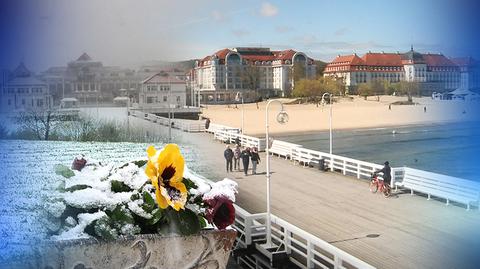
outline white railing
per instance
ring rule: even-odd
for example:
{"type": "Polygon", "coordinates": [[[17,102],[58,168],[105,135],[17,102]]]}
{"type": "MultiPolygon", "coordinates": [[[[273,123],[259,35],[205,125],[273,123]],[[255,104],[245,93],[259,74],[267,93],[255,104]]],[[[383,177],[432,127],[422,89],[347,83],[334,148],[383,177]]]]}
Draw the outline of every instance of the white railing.
{"type": "Polygon", "coordinates": [[[242,131],[238,128],[236,128],[224,125],[211,123],[208,129],[206,129],[206,132],[212,133],[216,133],[218,131],[228,131],[238,133],[239,133],[242,131]]]}
{"type": "Polygon", "coordinates": [[[265,139],[249,136],[238,133],[234,130],[230,130],[226,129],[228,130],[218,130],[214,132],[214,139],[222,141],[228,143],[236,143],[238,138],[238,142],[243,146],[248,147],[256,147],[260,151],[264,151],[266,146],[266,144],[265,139]]]}
{"type": "Polygon", "coordinates": [[[203,121],[186,120],[180,119],[169,119],[165,117],[158,116],[154,114],[136,111],[130,111],[130,115],[136,117],[145,119],[154,123],[168,127],[170,121],[171,125],[172,123],[172,128],[181,130],[187,132],[201,132],[205,131],[205,122],[203,121]]]}
{"type": "MultiPolygon", "coordinates": [[[[290,261],[300,268],[312,268],[316,267],[325,268],[374,268],[374,267],[319,238],[301,229],[274,215],[271,216],[272,228],[272,238],[273,242],[286,252],[290,261]]],[[[256,214],[251,214],[239,207],[235,205],[236,213],[236,218],[234,226],[238,232],[238,243],[245,247],[253,243],[257,240],[261,241],[265,240],[266,232],[265,226],[266,218],[266,213],[256,214]]],[[[244,258],[243,262],[248,262],[244,258]]]]}
{"type": "Polygon", "coordinates": [[[292,149],[292,161],[305,163],[312,164],[310,163],[318,164],[321,159],[323,159],[327,167],[332,171],[339,171],[344,175],[357,177],[359,179],[361,178],[366,179],[370,178],[372,173],[382,168],[383,166],[376,164],[372,163],[341,156],[313,150],[301,147],[297,147],[292,149]]]}
{"type": "MultiPolygon", "coordinates": [[[[443,175],[406,167],[397,167],[392,169],[391,173],[392,177],[390,186],[401,186],[406,175],[415,178],[423,183],[423,185],[411,190],[433,195],[438,197],[447,199],[447,204],[449,199],[464,202],[467,196],[472,201],[480,205],[480,197],[477,197],[480,190],[480,184],[472,181],[443,175]],[[446,191],[440,188],[440,182],[445,182],[449,186],[443,187],[451,190],[446,191]],[[431,184],[427,187],[427,181],[431,184]],[[431,182],[439,182],[436,185],[431,182]],[[415,171],[415,173],[412,172],[408,173],[408,171],[415,171]],[[475,199],[472,198],[475,195],[475,199]]],[[[306,166],[318,164],[322,158],[324,163],[330,170],[339,172],[346,176],[354,176],[359,179],[369,179],[373,172],[382,169],[383,165],[358,160],[341,156],[308,149],[301,147],[296,147],[292,149],[292,161],[302,163],[306,166]]],[[[466,203],[469,210],[471,203],[466,203]]],[[[382,178],[381,174],[378,178],[382,178]]]]}

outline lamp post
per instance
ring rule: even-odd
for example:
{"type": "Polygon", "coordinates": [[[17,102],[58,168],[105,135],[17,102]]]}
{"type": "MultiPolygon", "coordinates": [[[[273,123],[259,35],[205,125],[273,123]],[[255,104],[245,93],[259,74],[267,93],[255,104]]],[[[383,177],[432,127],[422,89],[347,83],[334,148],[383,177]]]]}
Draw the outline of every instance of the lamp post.
{"type": "Polygon", "coordinates": [[[242,115],[241,128],[241,132],[243,136],[244,132],[244,102],[243,93],[239,92],[237,92],[236,95],[235,99],[237,102],[240,101],[240,97],[241,95],[242,109],[242,115]]]}
{"type": "Polygon", "coordinates": [[[269,124],[268,115],[269,117],[268,111],[269,107],[272,102],[276,102],[281,105],[281,109],[276,118],[277,122],[281,124],[285,124],[288,120],[288,115],[284,109],[283,103],[278,100],[269,100],[266,106],[265,122],[266,134],[266,167],[267,189],[267,219],[266,223],[267,231],[267,239],[266,246],[267,248],[272,246],[271,231],[271,205],[270,189],[271,185],[270,180],[270,168],[269,147],[269,124]]]}
{"type": "Polygon", "coordinates": [[[168,111],[168,143],[171,143],[172,138],[171,131],[171,107],[170,103],[171,95],[171,89],[170,76],[168,75],[167,74],[168,78],[168,88],[169,86],[167,99],[168,111]]]}
{"type": "Polygon", "coordinates": [[[329,144],[330,162],[331,160],[330,166],[330,170],[333,171],[333,163],[332,150],[333,146],[332,131],[332,100],[333,94],[329,93],[324,93],[322,96],[322,104],[325,104],[325,96],[328,95],[329,95],[330,110],[329,113],[329,144]]]}

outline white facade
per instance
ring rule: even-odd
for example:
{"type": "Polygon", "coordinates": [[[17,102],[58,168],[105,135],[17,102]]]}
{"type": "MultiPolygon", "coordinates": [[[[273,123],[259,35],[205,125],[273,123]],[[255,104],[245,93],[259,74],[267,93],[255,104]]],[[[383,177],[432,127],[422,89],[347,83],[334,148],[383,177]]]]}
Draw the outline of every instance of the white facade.
{"type": "Polygon", "coordinates": [[[347,87],[356,86],[360,83],[367,83],[376,80],[385,80],[393,83],[401,81],[419,82],[426,87],[437,91],[457,89],[460,85],[460,70],[458,66],[446,57],[440,54],[421,54],[416,52],[412,50],[406,53],[367,53],[361,58],[356,55],[339,56],[326,66],[323,76],[330,76],[342,79],[347,87]]]}
{"type": "Polygon", "coordinates": [[[306,77],[311,78],[315,76],[316,71],[314,61],[301,52],[296,52],[292,50],[280,51],[271,51],[267,48],[235,48],[222,50],[197,62],[194,71],[193,77],[194,81],[193,86],[195,91],[210,94],[215,100],[208,101],[225,101],[238,91],[272,91],[282,95],[293,88],[293,71],[294,63],[297,63],[304,68],[306,77]],[[258,78],[257,89],[251,89],[251,85],[245,77],[248,76],[248,72],[258,72],[258,78]]]}
{"type": "Polygon", "coordinates": [[[173,108],[186,107],[186,82],[164,74],[159,73],[150,77],[143,81],[139,95],[139,106],[142,108],[168,108],[169,106],[173,108]]]}
{"type": "Polygon", "coordinates": [[[53,106],[52,97],[49,92],[47,84],[35,78],[25,66],[21,63],[13,73],[13,77],[12,79],[5,81],[0,93],[0,106],[2,112],[14,112],[38,110],[45,110],[50,108],[53,106]]]}

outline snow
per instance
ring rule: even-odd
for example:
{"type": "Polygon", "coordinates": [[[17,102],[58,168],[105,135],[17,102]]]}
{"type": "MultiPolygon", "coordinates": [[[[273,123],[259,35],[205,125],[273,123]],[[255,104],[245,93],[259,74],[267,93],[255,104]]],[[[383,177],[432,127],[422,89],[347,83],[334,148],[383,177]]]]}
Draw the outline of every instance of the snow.
{"type": "MultiPolygon", "coordinates": [[[[51,141],[0,140],[0,163],[2,163],[0,196],[2,200],[0,204],[0,242],[9,247],[1,248],[0,263],[10,259],[24,260],[35,256],[35,251],[31,248],[43,240],[49,238],[50,229],[58,225],[47,219],[53,219],[53,214],[58,215],[61,210],[61,204],[45,207],[47,203],[56,203],[72,193],[60,193],[55,190],[64,182],[66,188],[79,184],[89,186],[93,189],[109,191],[110,185],[107,181],[99,181],[94,177],[86,178],[80,175],[86,175],[93,171],[95,165],[104,167],[94,173],[108,175],[107,171],[112,173],[111,177],[121,174],[133,166],[126,166],[124,171],[116,170],[112,167],[118,167],[131,161],[147,159],[146,150],[151,143],[123,143],[51,141]],[[75,176],[69,179],[55,174],[54,165],[61,164],[70,167],[74,158],[82,155],[87,160],[87,164],[81,172],[75,171],[75,176]]],[[[181,149],[187,165],[184,176],[191,180],[198,186],[198,190],[192,190],[192,194],[197,191],[198,196],[210,191],[208,180],[195,174],[202,174],[208,178],[215,174],[211,167],[200,161],[201,157],[196,147],[188,144],[182,144],[181,149]]],[[[76,216],[65,219],[65,228],[76,227],[79,223],[76,216]]],[[[112,199],[128,200],[128,194],[119,198],[110,193],[106,197],[112,199]]],[[[123,178],[123,182],[129,186],[134,186],[137,181],[132,179],[131,185],[129,178],[123,178]]],[[[143,169],[139,169],[138,177],[144,177],[143,169]]],[[[159,142],[153,145],[158,149],[164,147],[159,142]]],[[[152,187],[148,185],[143,189],[152,191],[152,187]]],[[[72,203],[76,200],[74,195],[70,197],[72,203]]]]}
{"type": "Polygon", "coordinates": [[[63,213],[66,208],[66,206],[63,202],[59,201],[57,202],[47,203],[44,205],[44,209],[55,218],[59,218],[63,213]]]}
{"type": "Polygon", "coordinates": [[[112,210],[118,205],[130,201],[133,192],[114,193],[91,188],[86,189],[78,190],[74,192],[69,192],[65,193],[64,198],[66,203],[72,207],[88,209],[95,208],[104,208],[112,210]]]}
{"type": "Polygon", "coordinates": [[[60,235],[56,236],[52,236],[53,241],[54,240],[66,240],[71,239],[90,238],[89,234],[84,233],[84,229],[90,224],[94,221],[99,219],[105,216],[107,216],[105,212],[101,211],[98,212],[94,213],[83,213],[78,215],[78,224],[74,227],[68,230],[61,233],[60,235]]]}
{"type": "Polygon", "coordinates": [[[124,183],[128,186],[133,189],[139,189],[148,179],[144,172],[144,169],[139,167],[133,163],[128,163],[128,165],[122,168],[118,169],[115,170],[113,174],[109,177],[109,180],[114,180],[119,181],[124,183]]]}
{"type": "Polygon", "coordinates": [[[139,200],[134,200],[136,201],[132,201],[127,204],[129,209],[131,211],[137,215],[146,219],[151,219],[152,217],[153,216],[149,213],[144,211],[141,206],[143,203],[143,201],[139,200]]]}
{"type": "Polygon", "coordinates": [[[235,202],[235,196],[238,192],[237,190],[238,184],[232,180],[230,179],[226,178],[221,181],[216,182],[211,184],[211,190],[203,195],[203,200],[214,199],[215,197],[222,196],[226,196],[230,201],[235,202]]]}
{"type": "Polygon", "coordinates": [[[105,166],[101,166],[96,164],[88,163],[87,159],[87,165],[80,171],[75,171],[75,176],[65,180],[65,188],[70,188],[76,185],[85,185],[101,190],[106,190],[110,188],[110,182],[105,180],[101,180],[109,176],[113,168],[113,162],[105,166]]]}

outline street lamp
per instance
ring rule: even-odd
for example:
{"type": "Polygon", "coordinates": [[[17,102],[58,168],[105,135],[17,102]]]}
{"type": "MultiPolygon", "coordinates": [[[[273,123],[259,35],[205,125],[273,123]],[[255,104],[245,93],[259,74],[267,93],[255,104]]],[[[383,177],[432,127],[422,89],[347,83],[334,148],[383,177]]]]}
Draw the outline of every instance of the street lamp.
{"type": "Polygon", "coordinates": [[[267,239],[266,246],[267,248],[272,246],[271,231],[271,208],[270,203],[271,205],[270,188],[271,185],[270,180],[270,171],[269,138],[269,128],[268,111],[269,107],[272,102],[278,102],[281,106],[281,110],[277,115],[276,119],[278,123],[283,124],[287,123],[289,118],[288,115],[284,109],[283,103],[278,100],[274,99],[269,101],[266,106],[265,122],[266,134],[266,167],[267,189],[267,219],[266,223],[267,231],[267,239]]]}
{"type": "Polygon", "coordinates": [[[240,97],[241,95],[242,109],[242,115],[241,130],[242,136],[244,133],[244,102],[243,93],[239,92],[237,92],[236,95],[235,100],[236,102],[240,101],[240,97]]]}
{"type": "Polygon", "coordinates": [[[168,76],[168,94],[167,98],[168,112],[168,143],[171,143],[172,138],[171,129],[172,126],[171,125],[172,122],[171,117],[171,106],[170,102],[171,96],[171,90],[170,75],[166,75],[168,76]]]}
{"type": "Polygon", "coordinates": [[[325,103],[325,96],[328,95],[329,95],[330,110],[329,115],[329,141],[330,147],[329,151],[330,155],[330,168],[332,172],[333,170],[333,163],[332,150],[333,146],[332,131],[332,100],[333,94],[329,93],[325,93],[322,95],[322,99],[321,102],[323,106],[325,103]]]}

